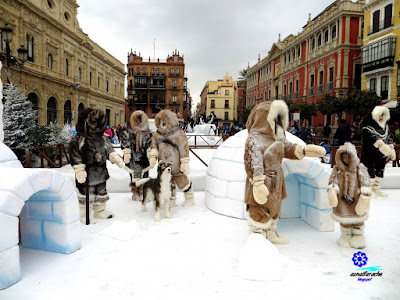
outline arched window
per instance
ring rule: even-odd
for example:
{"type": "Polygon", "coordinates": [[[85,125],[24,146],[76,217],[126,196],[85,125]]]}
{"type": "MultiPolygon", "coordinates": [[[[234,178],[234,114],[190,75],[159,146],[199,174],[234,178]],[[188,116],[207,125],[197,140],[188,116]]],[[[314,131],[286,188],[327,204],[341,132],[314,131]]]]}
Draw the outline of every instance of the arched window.
{"type": "Polygon", "coordinates": [[[329,32],[330,31],[326,30],[324,36],[324,40],[325,44],[327,44],[329,40],[329,32]]]}
{"type": "Polygon", "coordinates": [[[86,106],[82,103],[81,102],[78,106],[78,115],[85,107],[86,106]]]}
{"type": "Polygon", "coordinates": [[[322,44],[322,36],[320,33],[318,36],[318,46],[319,48],[322,44]]]}
{"type": "MultiPolygon", "coordinates": [[[[27,99],[29,101],[32,103],[32,107],[34,111],[38,112],[38,104],[39,100],[37,94],[33,92],[32,92],[28,94],[27,99]]],[[[38,120],[39,119],[35,120],[38,121],[38,120]]]]}
{"type": "Polygon", "coordinates": [[[55,123],[57,120],[57,105],[56,100],[54,97],[50,97],[47,103],[47,124],[51,124],[49,123],[51,122],[55,123]]]}
{"type": "Polygon", "coordinates": [[[144,67],[142,71],[144,76],[145,74],[146,76],[146,68],[144,67]]]}
{"type": "Polygon", "coordinates": [[[92,72],[90,72],[89,77],[89,84],[92,85],[92,72]]]}
{"type": "Polygon", "coordinates": [[[140,75],[140,67],[137,67],[137,75],[140,75]]]}
{"type": "Polygon", "coordinates": [[[66,100],[64,106],[64,124],[71,123],[72,119],[71,102],[70,100],[66,100]]]}
{"type": "Polygon", "coordinates": [[[81,79],[81,69],[79,66],[78,71],[78,77],[80,81],[81,79]]]}
{"type": "Polygon", "coordinates": [[[51,71],[52,69],[52,63],[53,57],[52,59],[52,54],[49,53],[48,56],[48,67],[51,71]]]}
{"type": "Polygon", "coordinates": [[[336,30],[336,25],[335,25],[332,27],[332,31],[331,36],[332,36],[331,40],[337,39],[336,38],[337,35],[336,30]]]}
{"type": "Polygon", "coordinates": [[[68,59],[65,59],[65,73],[68,77],[69,73],[69,64],[68,59]]]}

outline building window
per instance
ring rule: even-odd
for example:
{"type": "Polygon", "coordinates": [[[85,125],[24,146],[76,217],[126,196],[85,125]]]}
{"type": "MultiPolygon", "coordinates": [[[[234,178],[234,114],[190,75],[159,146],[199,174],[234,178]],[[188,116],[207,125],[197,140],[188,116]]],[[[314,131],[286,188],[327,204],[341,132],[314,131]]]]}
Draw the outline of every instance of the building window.
{"type": "Polygon", "coordinates": [[[336,26],[335,24],[332,28],[331,37],[332,40],[335,40],[337,35],[336,30],[336,26]]]}
{"type": "Polygon", "coordinates": [[[315,50],[315,38],[313,38],[311,44],[311,49],[312,51],[315,50]]]}
{"type": "Polygon", "coordinates": [[[140,75],[140,67],[137,67],[137,73],[136,71],[137,75],[140,75]]]}
{"type": "Polygon", "coordinates": [[[177,103],[177,96],[173,96],[172,99],[173,103],[177,103]]]}
{"type": "Polygon", "coordinates": [[[176,75],[179,75],[180,73],[179,69],[177,67],[176,71],[176,75]]]}
{"type": "Polygon", "coordinates": [[[69,73],[69,64],[68,59],[65,59],[65,73],[68,77],[69,73]]]}
{"type": "Polygon", "coordinates": [[[146,75],[146,68],[144,67],[142,71],[143,75],[146,75]]]}
{"type": "Polygon", "coordinates": [[[174,75],[174,69],[172,67],[170,70],[170,75],[174,75]]]}
{"type": "Polygon", "coordinates": [[[81,80],[81,69],[79,66],[78,71],[78,78],[80,82],[81,80]]]}
{"type": "Polygon", "coordinates": [[[293,89],[293,85],[291,81],[289,84],[289,92],[288,90],[289,94],[292,94],[293,89]]]}
{"type": "Polygon", "coordinates": [[[229,100],[225,100],[225,108],[229,108],[229,100]]]}
{"type": "Polygon", "coordinates": [[[329,82],[333,82],[334,78],[334,67],[330,67],[329,70],[329,82]]]}
{"type": "Polygon", "coordinates": [[[109,82],[110,81],[106,80],[106,90],[108,93],[109,89],[109,82]]]}
{"type": "Polygon", "coordinates": [[[298,46],[297,51],[297,58],[300,59],[301,53],[301,48],[302,47],[298,46]]]}
{"type": "Polygon", "coordinates": [[[385,7],[385,16],[384,23],[383,25],[384,29],[389,27],[393,25],[392,16],[393,4],[390,4],[385,7]]]}
{"type": "Polygon", "coordinates": [[[211,104],[210,108],[215,108],[215,100],[211,100],[211,104]]]}
{"type": "Polygon", "coordinates": [[[64,124],[71,123],[72,119],[71,105],[71,101],[67,99],[64,105],[64,124]]]}
{"type": "Polygon", "coordinates": [[[325,44],[327,44],[329,40],[329,32],[330,31],[326,30],[324,36],[324,40],[325,44]]]}
{"type": "Polygon", "coordinates": [[[287,86],[288,85],[284,84],[283,91],[284,96],[286,96],[287,86]]]}
{"type": "Polygon", "coordinates": [[[151,70],[151,75],[155,75],[155,69],[153,67],[151,70]]]}
{"type": "Polygon", "coordinates": [[[69,22],[70,16],[68,12],[64,12],[64,18],[67,22],[68,20],[69,22]]]}
{"type": "Polygon", "coordinates": [[[177,86],[177,80],[173,80],[173,88],[176,88],[177,86]]]}
{"type": "Polygon", "coordinates": [[[160,75],[160,68],[157,68],[156,72],[158,72],[155,74],[160,75]]]}
{"type": "Polygon", "coordinates": [[[381,79],[381,95],[380,95],[382,100],[384,100],[388,99],[389,80],[389,76],[382,76],[381,79]]]}
{"type": "Polygon", "coordinates": [[[225,117],[224,115],[225,119],[224,117],[225,120],[229,120],[229,112],[225,112],[225,117]]]}
{"type": "Polygon", "coordinates": [[[161,75],[164,76],[165,74],[165,68],[162,68],[161,71],[161,75]]]}
{"type": "Polygon", "coordinates": [[[321,47],[322,43],[322,36],[323,35],[319,34],[318,39],[318,48],[321,47]]]}
{"type": "Polygon", "coordinates": [[[295,91],[298,92],[299,90],[299,81],[297,78],[295,86],[295,91]]]}
{"type": "Polygon", "coordinates": [[[314,87],[315,83],[315,76],[316,75],[312,74],[310,76],[310,87],[314,87]]]}
{"type": "Polygon", "coordinates": [[[57,105],[56,100],[54,97],[50,97],[47,104],[47,124],[54,123],[56,122],[57,118],[57,105]]]}
{"type": "Polygon", "coordinates": [[[81,102],[78,106],[78,115],[85,107],[86,106],[82,103],[81,102]]]}
{"type": "Polygon", "coordinates": [[[30,35],[26,35],[26,41],[28,54],[27,56],[27,60],[33,62],[34,60],[34,38],[29,36],[30,35]]]}
{"type": "Polygon", "coordinates": [[[229,95],[229,90],[225,90],[225,95],[229,95]]]}
{"type": "Polygon", "coordinates": [[[97,87],[100,88],[100,77],[98,77],[98,83],[97,87]]]}
{"type": "Polygon", "coordinates": [[[376,92],[376,87],[377,79],[375,78],[371,78],[370,81],[370,88],[368,88],[372,91],[376,92]]]}
{"type": "Polygon", "coordinates": [[[50,9],[53,7],[53,1],[51,0],[47,0],[47,4],[50,9]]]}
{"type": "Polygon", "coordinates": [[[89,77],[89,83],[91,87],[92,84],[92,72],[90,72],[89,77]]]}
{"type": "Polygon", "coordinates": [[[52,70],[52,63],[53,57],[52,59],[52,54],[49,53],[48,56],[48,69],[51,70],[52,70]]]}

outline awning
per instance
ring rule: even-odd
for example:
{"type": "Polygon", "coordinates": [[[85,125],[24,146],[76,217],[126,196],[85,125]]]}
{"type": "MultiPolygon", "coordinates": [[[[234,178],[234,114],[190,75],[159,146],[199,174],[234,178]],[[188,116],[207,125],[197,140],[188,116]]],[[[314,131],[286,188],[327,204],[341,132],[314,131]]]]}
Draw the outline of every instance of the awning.
{"type": "Polygon", "coordinates": [[[382,106],[386,107],[390,109],[390,108],[394,108],[396,107],[398,102],[396,101],[398,100],[392,100],[388,102],[382,105],[382,106]]]}

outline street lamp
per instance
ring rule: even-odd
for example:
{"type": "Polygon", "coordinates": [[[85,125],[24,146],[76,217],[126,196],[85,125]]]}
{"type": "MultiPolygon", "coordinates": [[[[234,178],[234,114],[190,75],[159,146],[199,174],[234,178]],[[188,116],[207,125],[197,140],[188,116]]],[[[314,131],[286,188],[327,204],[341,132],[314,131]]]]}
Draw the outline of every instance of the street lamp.
{"type": "Polygon", "coordinates": [[[7,23],[6,23],[4,27],[0,28],[5,44],[5,52],[0,52],[0,61],[4,63],[7,67],[6,71],[9,82],[11,82],[11,78],[10,67],[23,67],[24,63],[27,59],[28,52],[26,48],[25,48],[23,44],[17,51],[20,62],[19,63],[18,59],[13,56],[12,57],[12,52],[10,48],[10,43],[12,39],[12,34],[13,30],[9,27],[7,23]]]}

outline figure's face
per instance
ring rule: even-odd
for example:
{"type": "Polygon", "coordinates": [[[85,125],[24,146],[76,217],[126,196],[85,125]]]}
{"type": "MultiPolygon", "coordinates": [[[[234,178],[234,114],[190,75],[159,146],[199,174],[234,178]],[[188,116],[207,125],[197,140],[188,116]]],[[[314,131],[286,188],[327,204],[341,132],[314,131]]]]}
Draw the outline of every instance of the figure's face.
{"type": "Polygon", "coordinates": [[[343,162],[347,167],[350,163],[350,158],[351,158],[349,153],[343,153],[342,156],[342,160],[343,162]]]}
{"type": "Polygon", "coordinates": [[[379,117],[379,122],[383,122],[384,120],[384,114],[381,114],[379,117]]]}

